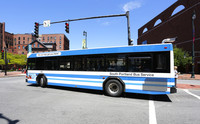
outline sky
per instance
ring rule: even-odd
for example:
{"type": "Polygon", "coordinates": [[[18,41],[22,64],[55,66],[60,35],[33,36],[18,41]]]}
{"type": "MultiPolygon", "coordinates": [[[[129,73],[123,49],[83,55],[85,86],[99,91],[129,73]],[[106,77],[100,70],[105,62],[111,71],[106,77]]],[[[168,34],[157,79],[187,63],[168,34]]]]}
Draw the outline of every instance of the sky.
{"type": "MultiPolygon", "coordinates": [[[[130,11],[130,30],[134,45],[137,45],[138,29],[155,17],[170,6],[178,0],[1,0],[0,15],[0,22],[6,22],[5,31],[16,34],[33,33],[34,31],[34,23],[38,21],[41,25],[45,20],[49,20],[52,22],[89,17],[109,15],[124,14],[128,11],[130,11]]],[[[122,17],[117,17],[97,19],[86,20],[78,21],[74,21],[69,23],[69,34],[65,32],[65,23],[53,24],[49,27],[39,26],[39,34],[54,34],[61,33],[65,34],[70,41],[70,49],[82,49],[82,41],[85,37],[83,35],[83,31],[87,31],[87,47],[90,48],[104,47],[119,46],[128,46],[127,20],[125,16],[120,16],[122,17]]]]}

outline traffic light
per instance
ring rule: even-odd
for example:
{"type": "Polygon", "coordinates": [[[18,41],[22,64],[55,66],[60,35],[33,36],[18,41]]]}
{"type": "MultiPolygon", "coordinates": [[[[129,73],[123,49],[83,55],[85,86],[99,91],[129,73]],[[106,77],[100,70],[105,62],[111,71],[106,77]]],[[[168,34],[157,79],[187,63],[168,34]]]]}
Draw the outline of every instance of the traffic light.
{"type": "Polygon", "coordinates": [[[36,38],[40,37],[39,36],[39,23],[35,22],[35,29],[34,33],[36,38]]]}
{"type": "Polygon", "coordinates": [[[68,34],[69,32],[69,23],[65,23],[65,30],[68,34]]]}
{"type": "Polygon", "coordinates": [[[1,59],[4,59],[4,50],[2,50],[1,53],[1,59]]]}

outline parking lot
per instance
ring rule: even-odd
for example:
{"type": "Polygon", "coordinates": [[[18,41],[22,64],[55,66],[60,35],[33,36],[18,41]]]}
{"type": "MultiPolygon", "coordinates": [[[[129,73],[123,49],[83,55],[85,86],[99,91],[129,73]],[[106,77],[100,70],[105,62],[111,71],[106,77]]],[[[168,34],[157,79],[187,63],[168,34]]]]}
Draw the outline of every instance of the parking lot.
{"type": "Polygon", "coordinates": [[[10,123],[15,124],[15,123],[20,124],[38,123],[47,124],[59,124],[63,123],[74,124],[92,124],[96,123],[103,124],[122,124],[120,123],[128,124],[140,124],[138,123],[147,124],[167,124],[171,123],[176,124],[199,124],[200,120],[199,116],[200,112],[200,89],[178,89],[178,93],[174,94],[166,95],[156,96],[137,94],[124,94],[124,96],[117,98],[106,96],[100,91],[77,89],[73,88],[55,87],[51,86],[47,88],[41,88],[34,85],[29,84],[25,83],[25,76],[21,76],[15,77],[0,78],[0,124],[6,124],[10,123]]]}

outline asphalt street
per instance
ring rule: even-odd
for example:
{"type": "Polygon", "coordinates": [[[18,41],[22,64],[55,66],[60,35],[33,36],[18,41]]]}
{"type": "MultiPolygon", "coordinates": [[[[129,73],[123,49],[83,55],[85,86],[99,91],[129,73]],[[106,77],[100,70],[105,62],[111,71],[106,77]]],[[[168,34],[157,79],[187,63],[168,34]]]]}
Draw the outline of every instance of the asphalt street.
{"type": "Polygon", "coordinates": [[[50,86],[47,88],[43,88],[32,85],[25,82],[25,76],[20,76],[18,77],[14,77],[0,78],[0,124],[64,124],[62,123],[71,124],[139,124],[185,124],[200,124],[200,117],[199,119],[200,112],[200,90],[186,89],[178,89],[178,93],[174,94],[157,96],[146,95],[136,94],[125,94],[124,96],[116,98],[106,96],[100,91],[86,90],[73,88],[57,87],[50,86]]]}

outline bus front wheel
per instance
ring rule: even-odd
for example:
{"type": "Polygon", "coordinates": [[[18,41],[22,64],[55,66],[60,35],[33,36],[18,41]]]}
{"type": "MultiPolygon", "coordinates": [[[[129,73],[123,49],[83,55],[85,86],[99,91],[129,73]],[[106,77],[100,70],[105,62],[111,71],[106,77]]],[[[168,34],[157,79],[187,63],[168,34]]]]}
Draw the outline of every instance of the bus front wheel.
{"type": "Polygon", "coordinates": [[[115,97],[121,96],[121,95],[123,92],[123,88],[121,83],[117,80],[109,80],[105,85],[105,91],[107,95],[115,97]]]}
{"type": "Polygon", "coordinates": [[[41,76],[40,81],[39,79],[40,83],[39,83],[41,87],[46,87],[47,83],[47,80],[45,76],[41,76]]]}

